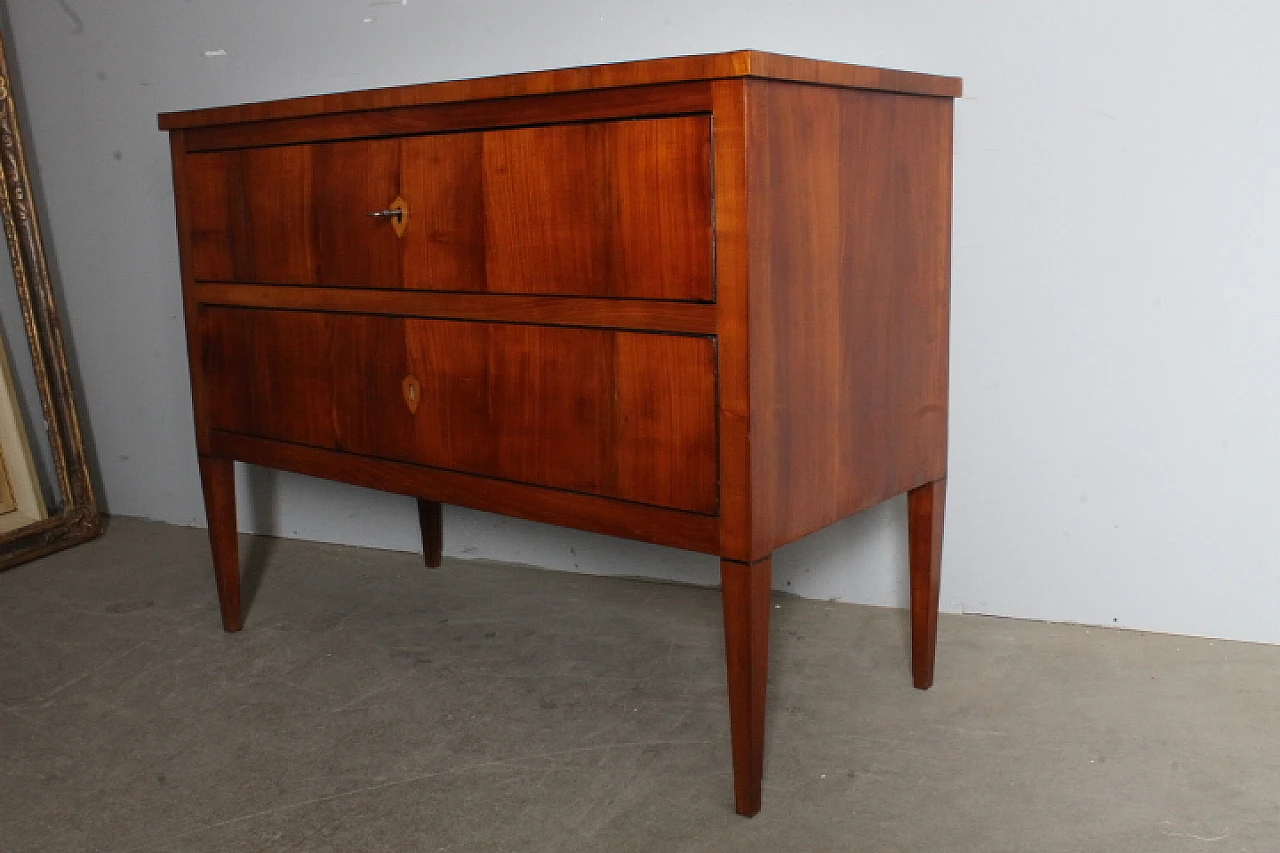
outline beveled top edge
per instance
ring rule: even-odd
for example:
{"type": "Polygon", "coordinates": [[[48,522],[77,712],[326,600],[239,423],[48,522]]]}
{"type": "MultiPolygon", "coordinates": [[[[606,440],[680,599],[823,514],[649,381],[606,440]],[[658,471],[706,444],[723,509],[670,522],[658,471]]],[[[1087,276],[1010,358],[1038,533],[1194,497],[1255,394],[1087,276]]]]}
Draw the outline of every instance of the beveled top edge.
{"type": "Polygon", "coordinates": [[[958,78],[816,60],[751,50],[623,62],[329,94],[159,114],[158,123],[162,131],[224,124],[411,106],[668,83],[748,77],[951,98],[961,97],[962,81],[958,78]]]}

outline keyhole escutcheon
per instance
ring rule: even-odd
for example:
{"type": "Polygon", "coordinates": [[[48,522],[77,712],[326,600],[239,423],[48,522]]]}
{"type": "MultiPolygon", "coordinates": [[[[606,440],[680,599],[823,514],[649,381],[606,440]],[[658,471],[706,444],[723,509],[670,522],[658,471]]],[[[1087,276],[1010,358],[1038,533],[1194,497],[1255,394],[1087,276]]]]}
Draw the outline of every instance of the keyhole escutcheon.
{"type": "Polygon", "coordinates": [[[420,403],[421,393],[421,387],[419,381],[413,375],[407,375],[402,382],[402,390],[405,401],[411,413],[416,414],[420,403]]]}

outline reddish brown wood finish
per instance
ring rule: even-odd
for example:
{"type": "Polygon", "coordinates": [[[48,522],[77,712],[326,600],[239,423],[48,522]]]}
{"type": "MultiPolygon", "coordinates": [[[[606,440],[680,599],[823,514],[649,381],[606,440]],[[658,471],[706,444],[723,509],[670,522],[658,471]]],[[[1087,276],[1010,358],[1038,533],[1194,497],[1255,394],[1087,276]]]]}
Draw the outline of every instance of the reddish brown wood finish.
{"type": "Polygon", "coordinates": [[[950,100],[751,81],[746,84],[750,226],[750,343],[753,549],[746,557],[755,558],[844,517],[946,474],[952,105],[950,100]]]}
{"type": "Polygon", "coordinates": [[[193,272],[196,280],[529,294],[612,296],[641,299],[710,300],[711,219],[710,120],[703,116],[584,123],[370,141],[364,140],[267,147],[189,155],[187,180],[203,202],[192,209],[193,272]],[[369,217],[399,198],[409,207],[402,238],[388,219],[369,217]]]}
{"type": "Polygon", "coordinates": [[[714,346],[709,338],[539,326],[212,307],[200,310],[211,425],[215,429],[701,513],[716,512],[714,346]],[[403,395],[405,377],[416,377],[421,396],[415,412],[403,395]]]}
{"type": "Polygon", "coordinates": [[[184,320],[193,409],[197,457],[210,456],[209,441],[209,430],[204,390],[204,374],[202,358],[203,345],[198,323],[198,298],[196,293],[192,266],[196,252],[192,224],[192,209],[198,202],[192,202],[187,177],[185,149],[185,131],[177,130],[170,134],[170,143],[174,196],[184,320]]]}
{"type": "Polygon", "coordinates": [[[241,600],[241,584],[238,551],[238,534],[233,461],[229,458],[200,457],[199,466],[205,504],[215,577],[222,622],[225,631],[232,633],[240,631],[244,622],[241,600]]]}
{"type": "MultiPolygon", "coordinates": [[[[714,305],[602,298],[472,294],[367,290],[350,290],[340,296],[341,309],[358,313],[446,319],[483,320],[524,324],[611,328],[705,335],[717,334],[717,313],[714,305]]],[[[199,304],[332,312],[339,304],[332,289],[324,288],[198,283],[192,287],[199,304]]]]}
{"type": "Polygon", "coordinates": [[[195,155],[187,159],[188,190],[201,202],[191,206],[192,273],[197,280],[388,287],[400,286],[400,246],[390,225],[366,215],[389,205],[399,191],[399,143],[395,141],[355,141],[314,145],[273,147],[195,155]]]}
{"type": "Polygon", "coordinates": [[[186,151],[192,152],[345,139],[415,136],[481,129],[492,129],[614,119],[670,116],[710,112],[710,83],[695,82],[554,94],[532,98],[484,100],[414,106],[196,127],[185,132],[186,151]]]}
{"type": "Polygon", "coordinates": [[[710,267],[711,245],[710,119],[703,116],[565,125],[483,133],[485,242],[490,291],[624,296],[633,298],[706,300],[712,297],[710,267]]]}
{"type": "Polygon", "coordinates": [[[721,572],[734,771],[735,801],[737,812],[745,816],[753,816],[760,810],[764,760],[766,690],[767,683],[772,562],[770,557],[753,563],[745,563],[721,559],[721,572]]]}
{"type": "Polygon", "coordinates": [[[718,551],[719,524],[715,517],[592,496],[416,465],[326,450],[213,430],[210,447],[218,456],[312,476],[410,496],[427,495],[441,503],[480,509],[502,515],[710,554],[718,551]]]}
{"type": "Polygon", "coordinates": [[[483,135],[476,133],[454,133],[409,138],[402,140],[402,172],[398,193],[410,207],[410,216],[405,229],[401,251],[404,261],[401,283],[406,290],[483,291],[487,289],[485,180],[483,135]]]}
{"type": "Polygon", "coordinates": [[[914,687],[926,690],[933,685],[934,675],[939,601],[946,482],[943,478],[913,489],[908,494],[912,645],[912,664],[914,687]]]}
{"type": "Polygon", "coordinates": [[[744,562],[770,553],[770,544],[758,539],[753,504],[753,457],[751,439],[752,404],[749,323],[749,278],[746,114],[745,91],[740,81],[724,81],[714,85],[716,197],[716,262],[720,388],[720,462],[722,518],[720,556],[744,562]]]}
{"type": "Polygon", "coordinates": [[[278,101],[166,113],[159,117],[159,129],[170,130],[283,118],[326,115],[417,105],[513,98],[522,96],[646,86],[679,82],[751,77],[842,87],[955,98],[961,95],[961,81],[956,78],[828,62],[749,50],[713,54],[656,59],[396,87],[372,90],[314,96],[278,101]]]}
{"type": "Polygon", "coordinates": [[[440,562],[441,502],[714,554],[721,558],[737,809],[758,812],[763,768],[771,553],[779,546],[894,495],[909,492],[914,678],[920,688],[933,683],[946,460],[952,103],[960,81],[745,51],[294,100],[164,116],[172,147],[197,436],[226,625],[239,625],[231,458],[418,497],[426,564],[440,562]],[[401,196],[411,211],[399,238],[388,220],[364,216],[401,196]]]}
{"type": "Polygon", "coordinates": [[[442,506],[439,502],[419,499],[417,503],[423,545],[424,563],[429,568],[437,568],[442,564],[443,542],[443,517],[442,506]]]}

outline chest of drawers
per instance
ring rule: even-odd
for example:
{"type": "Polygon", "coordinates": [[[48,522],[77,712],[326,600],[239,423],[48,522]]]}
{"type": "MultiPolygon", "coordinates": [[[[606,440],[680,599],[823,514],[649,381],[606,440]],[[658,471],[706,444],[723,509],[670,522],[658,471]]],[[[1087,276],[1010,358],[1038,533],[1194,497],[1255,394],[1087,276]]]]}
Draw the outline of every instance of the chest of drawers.
{"type": "Polygon", "coordinates": [[[736,806],[745,815],[760,809],[772,551],[789,542],[897,494],[908,493],[914,678],[922,689],[932,683],[946,463],[952,108],[959,80],[744,51],[422,85],[167,114],[159,122],[170,134],[196,434],[223,626],[242,628],[232,464],[238,460],[417,497],[427,564],[440,563],[443,502],[702,552],[721,559],[736,806]]]}

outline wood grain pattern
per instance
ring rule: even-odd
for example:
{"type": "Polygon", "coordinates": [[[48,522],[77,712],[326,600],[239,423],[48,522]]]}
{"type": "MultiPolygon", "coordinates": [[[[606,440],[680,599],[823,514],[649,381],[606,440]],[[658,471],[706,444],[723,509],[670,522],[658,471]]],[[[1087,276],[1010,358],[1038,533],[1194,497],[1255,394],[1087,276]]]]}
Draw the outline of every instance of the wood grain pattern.
{"type": "Polygon", "coordinates": [[[361,456],[214,430],[211,434],[211,449],[219,456],[369,488],[428,499],[508,516],[714,555],[718,546],[718,521],[715,517],[516,483],[408,463],[361,456]]]}
{"type": "Polygon", "coordinates": [[[191,290],[196,301],[200,304],[396,315],[417,317],[489,320],[502,322],[658,331],[710,335],[718,332],[716,305],[710,304],[583,297],[500,295],[290,287],[215,283],[196,283],[191,290]]]}
{"type": "Polygon", "coordinates": [[[609,184],[603,126],[592,123],[502,131],[486,134],[484,149],[484,202],[486,226],[486,261],[497,291],[602,295],[597,290],[608,276],[605,235],[608,221],[609,184]]]}
{"type": "Polygon", "coordinates": [[[399,141],[360,141],[188,155],[184,159],[189,192],[200,202],[189,206],[192,274],[198,280],[381,287],[399,287],[401,246],[389,222],[370,218],[367,213],[385,208],[399,193],[399,141]]]}
{"type": "Polygon", "coordinates": [[[195,279],[232,280],[249,273],[253,237],[246,223],[243,189],[245,154],[240,152],[195,157],[183,154],[179,148],[181,137],[180,132],[171,140],[178,228],[184,283],[195,279]]]}
{"type": "Polygon", "coordinates": [[[230,458],[214,458],[201,456],[198,461],[205,504],[215,577],[222,622],[225,632],[232,633],[241,631],[244,621],[241,599],[241,584],[238,547],[237,514],[235,497],[234,464],[230,458]]]}
{"type": "Polygon", "coordinates": [[[917,689],[929,689],[934,681],[945,504],[946,480],[940,479],[911,490],[908,496],[913,683],[917,689]]]}
{"type": "Polygon", "coordinates": [[[395,87],[374,90],[313,96],[277,101],[167,113],[159,116],[159,128],[165,130],[419,105],[663,84],[672,82],[749,77],[955,98],[961,95],[961,81],[956,78],[830,62],[746,50],[714,54],[656,59],[395,87]]]}
{"type": "Polygon", "coordinates": [[[442,506],[439,502],[422,499],[418,499],[417,503],[420,527],[423,546],[424,563],[429,568],[438,568],[442,564],[443,544],[443,511],[442,506]]]}
{"type": "Polygon", "coordinates": [[[585,123],[419,137],[271,147],[187,155],[188,179],[199,188],[202,203],[193,207],[191,227],[195,278],[209,281],[569,295],[705,301],[712,299],[710,121],[704,116],[585,123]],[[387,220],[368,217],[401,196],[410,210],[402,240],[387,220]]]}
{"type": "Polygon", "coordinates": [[[531,98],[509,98],[414,106],[200,127],[185,131],[185,151],[192,152],[358,138],[401,137],[475,130],[619,119],[648,118],[706,113],[711,111],[710,82],[691,82],[583,92],[568,92],[531,98]]]}
{"type": "Polygon", "coordinates": [[[717,296],[717,338],[720,354],[720,411],[721,539],[720,556],[744,562],[767,554],[771,544],[758,535],[761,529],[753,527],[755,513],[752,471],[753,462],[751,429],[752,411],[749,322],[749,273],[747,152],[745,87],[740,79],[714,83],[715,228],[717,296]]]}
{"type": "Polygon", "coordinates": [[[655,299],[708,300],[712,297],[711,252],[710,121],[705,116],[548,126],[485,133],[483,170],[486,266],[489,292],[589,295],[655,299]]]}
{"type": "Polygon", "coordinates": [[[707,338],[665,335],[617,334],[614,338],[613,417],[614,437],[606,438],[600,449],[606,459],[605,468],[615,465],[618,496],[650,496],[647,502],[712,514],[718,510],[719,496],[717,465],[715,408],[717,367],[714,340],[707,338]],[[645,450],[615,454],[619,444],[645,450]],[[691,496],[678,504],[679,496],[691,496]]]}
{"type": "MultiPolygon", "coordinates": [[[[401,144],[394,140],[379,140],[317,144],[311,147],[311,249],[315,257],[315,284],[357,287],[395,287],[401,285],[403,241],[397,236],[390,220],[370,217],[369,213],[386,209],[400,193],[401,144]]],[[[292,188],[282,181],[275,190],[286,196],[292,188]]]]}
{"type": "Polygon", "coordinates": [[[951,101],[751,81],[747,85],[750,168],[751,376],[752,426],[754,524],[773,530],[755,549],[767,551],[946,473],[948,310],[950,239],[951,101]]]}
{"type": "Polygon", "coordinates": [[[711,120],[709,116],[691,116],[682,118],[635,120],[606,125],[605,149],[607,168],[601,176],[608,188],[606,239],[607,274],[614,295],[636,298],[712,300],[714,296],[712,271],[712,205],[711,120]]]}
{"type": "MultiPolygon", "coordinates": [[[[313,146],[249,149],[238,154],[239,173],[236,190],[231,197],[239,201],[238,209],[227,212],[226,219],[236,223],[239,230],[216,254],[229,254],[236,264],[236,279],[284,283],[317,283],[314,232],[313,178],[317,177],[312,162],[313,146]]],[[[203,279],[204,254],[196,254],[196,279],[203,279]]],[[[197,230],[205,205],[195,205],[193,209],[197,230]]],[[[335,211],[327,211],[325,217],[334,217],[335,211]]],[[[358,212],[346,211],[351,218],[358,212]]],[[[339,180],[351,180],[349,174],[339,180]]],[[[200,161],[192,159],[193,167],[200,161]]]]}
{"type": "Polygon", "coordinates": [[[403,276],[400,284],[407,289],[454,291],[485,291],[487,282],[483,159],[484,135],[479,133],[456,133],[407,138],[402,141],[400,194],[410,205],[410,219],[403,240],[403,276]]]}
{"type": "Polygon", "coordinates": [[[190,381],[197,456],[209,456],[209,430],[204,388],[204,373],[202,359],[202,342],[198,319],[198,304],[195,292],[193,266],[196,250],[193,234],[191,209],[202,198],[198,190],[190,186],[186,166],[184,131],[175,131],[170,136],[176,230],[179,252],[179,268],[183,307],[183,316],[190,381]]]}
{"type": "Polygon", "coordinates": [[[749,817],[759,813],[764,769],[765,717],[768,664],[771,579],[771,557],[752,563],[745,563],[721,559],[721,570],[727,673],[730,704],[735,800],[736,812],[749,817]]]}
{"type": "Polygon", "coordinates": [[[717,507],[714,346],[708,338],[535,326],[208,307],[200,314],[212,427],[216,429],[702,513],[714,514],[717,507]],[[417,378],[423,399],[415,415],[404,402],[402,383],[407,374],[417,378]]]}

